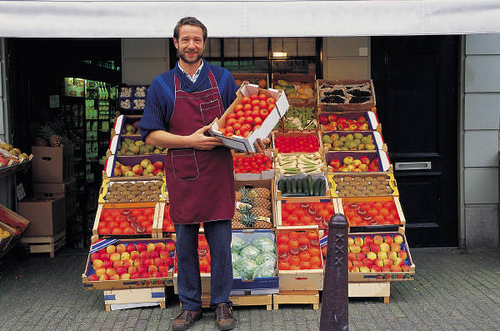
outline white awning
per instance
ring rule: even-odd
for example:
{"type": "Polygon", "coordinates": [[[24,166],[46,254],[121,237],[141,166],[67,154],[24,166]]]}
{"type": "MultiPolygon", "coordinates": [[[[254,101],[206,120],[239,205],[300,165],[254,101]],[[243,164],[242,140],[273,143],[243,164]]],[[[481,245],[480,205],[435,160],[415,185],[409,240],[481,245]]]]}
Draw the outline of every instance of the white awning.
{"type": "Polygon", "coordinates": [[[373,36],[453,34],[500,33],[500,0],[383,0],[332,1],[304,0],[300,1],[268,0],[171,1],[167,0],[91,1],[0,1],[0,37],[35,37],[124,38],[160,38],[171,37],[174,25],[183,16],[196,16],[208,27],[210,37],[289,37],[334,36],[373,36]]]}

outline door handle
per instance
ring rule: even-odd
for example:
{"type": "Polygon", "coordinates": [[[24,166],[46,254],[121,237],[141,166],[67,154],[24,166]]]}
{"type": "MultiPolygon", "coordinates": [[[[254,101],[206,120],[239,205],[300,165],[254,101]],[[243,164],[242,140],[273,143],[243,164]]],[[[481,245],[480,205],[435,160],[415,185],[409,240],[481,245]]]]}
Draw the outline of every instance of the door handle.
{"type": "Polygon", "coordinates": [[[395,165],[395,170],[430,170],[432,169],[432,165],[431,161],[422,161],[418,162],[396,162],[395,165]]]}

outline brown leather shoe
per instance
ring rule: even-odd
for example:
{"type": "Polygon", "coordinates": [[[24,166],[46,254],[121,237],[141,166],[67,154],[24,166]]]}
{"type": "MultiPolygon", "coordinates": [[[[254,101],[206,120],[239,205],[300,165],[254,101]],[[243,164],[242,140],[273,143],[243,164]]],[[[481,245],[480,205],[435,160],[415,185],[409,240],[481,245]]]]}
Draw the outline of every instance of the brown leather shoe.
{"type": "Polygon", "coordinates": [[[201,319],[203,315],[201,311],[195,311],[187,310],[183,309],[173,322],[172,329],[173,330],[177,331],[186,330],[190,328],[194,323],[196,321],[201,319]]]}
{"type": "Polygon", "coordinates": [[[216,320],[217,326],[220,330],[229,330],[233,329],[236,325],[236,320],[233,315],[232,312],[232,308],[226,303],[219,303],[216,308],[215,312],[216,316],[216,320]]]}

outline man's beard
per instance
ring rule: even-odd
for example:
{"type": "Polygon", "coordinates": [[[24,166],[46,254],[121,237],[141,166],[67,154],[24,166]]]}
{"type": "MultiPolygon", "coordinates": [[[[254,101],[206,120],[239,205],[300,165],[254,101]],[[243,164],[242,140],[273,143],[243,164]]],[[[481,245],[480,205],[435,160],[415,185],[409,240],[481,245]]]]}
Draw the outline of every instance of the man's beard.
{"type": "Polygon", "coordinates": [[[180,53],[179,49],[178,51],[177,49],[177,56],[183,60],[184,62],[192,64],[192,63],[196,63],[202,58],[202,54],[197,54],[196,58],[193,60],[191,60],[187,59],[185,55],[180,53]]]}

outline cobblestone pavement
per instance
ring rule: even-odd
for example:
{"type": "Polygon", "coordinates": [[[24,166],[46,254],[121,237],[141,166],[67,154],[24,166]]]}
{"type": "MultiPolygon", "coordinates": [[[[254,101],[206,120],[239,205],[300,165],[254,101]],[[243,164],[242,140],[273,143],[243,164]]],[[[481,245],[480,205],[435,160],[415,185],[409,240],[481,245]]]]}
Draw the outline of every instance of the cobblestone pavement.
{"type": "MultiPolygon", "coordinates": [[[[427,248],[411,250],[416,267],[416,276],[414,281],[392,283],[390,303],[384,304],[382,298],[358,298],[349,300],[349,330],[500,330],[500,251],[485,251],[463,252],[453,248],[427,248]]],[[[44,254],[32,255],[26,260],[18,261],[13,253],[6,256],[0,268],[0,330],[170,330],[173,318],[179,313],[179,302],[170,287],[167,292],[167,308],[163,310],[158,306],[105,312],[102,291],[83,291],[81,278],[87,254],[84,250],[62,249],[53,260],[44,254]]],[[[235,315],[239,323],[236,330],[315,330],[319,328],[320,310],[313,310],[311,305],[283,305],[277,310],[268,311],[263,307],[235,307],[235,315]]],[[[203,318],[191,330],[216,330],[213,313],[207,310],[203,318]]]]}

